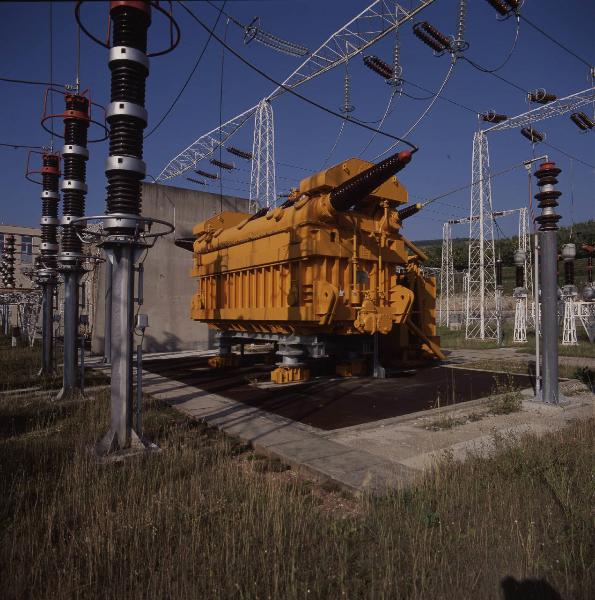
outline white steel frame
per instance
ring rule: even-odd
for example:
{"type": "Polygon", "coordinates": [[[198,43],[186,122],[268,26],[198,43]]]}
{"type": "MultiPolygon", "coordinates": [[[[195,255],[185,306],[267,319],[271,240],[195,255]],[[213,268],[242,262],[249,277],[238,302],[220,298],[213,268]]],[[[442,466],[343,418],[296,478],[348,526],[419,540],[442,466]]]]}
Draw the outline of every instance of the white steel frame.
{"type": "Polygon", "coordinates": [[[251,174],[250,198],[249,211],[254,214],[260,207],[275,207],[277,199],[276,195],[275,172],[274,133],[273,111],[271,104],[268,100],[264,99],[259,103],[255,118],[253,145],[253,154],[251,174]]]}
{"type": "MultiPolygon", "coordinates": [[[[409,11],[398,3],[391,0],[376,0],[333,34],[276,88],[265,99],[272,100],[280,96],[288,89],[293,89],[346,62],[371,46],[406,22],[412,19],[420,12],[437,0],[417,0],[409,11]]],[[[198,138],[169,162],[157,177],[157,181],[165,181],[196,167],[199,161],[209,156],[221,145],[225,144],[257,110],[257,104],[198,138]]]]}

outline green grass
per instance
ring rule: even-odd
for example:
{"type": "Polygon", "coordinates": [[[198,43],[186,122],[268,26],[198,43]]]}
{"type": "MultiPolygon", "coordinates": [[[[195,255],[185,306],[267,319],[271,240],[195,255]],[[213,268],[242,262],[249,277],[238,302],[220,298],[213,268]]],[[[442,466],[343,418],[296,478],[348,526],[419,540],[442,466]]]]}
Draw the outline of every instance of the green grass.
{"type": "MultiPolygon", "coordinates": [[[[11,347],[11,338],[0,334],[0,363],[2,367],[2,374],[0,378],[0,391],[16,390],[31,387],[37,387],[42,389],[55,390],[60,389],[62,384],[62,375],[60,366],[55,376],[37,376],[41,365],[41,348],[38,342],[32,347],[27,343],[21,342],[15,347],[11,347]]],[[[85,374],[85,386],[106,384],[110,381],[104,374],[97,371],[86,369],[85,374]]],[[[56,348],[56,362],[60,365],[62,359],[61,350],[56,348]]]]}
{"type": "Polygon", "coordinates": [[[63,403],[23,398],[0,397],[0,578],[3,598],[203,598],[276,599],[393,598],[404,599],[501,598],[502,586],[553,587],[563,598],[588,599],[593,588],[592,449],[595,439],[595,421],[577,422],[565,430],[539,438],[523,437],[518,444],[498,438],[499,453],[491,458],[472,457],[464,464],[446,459],[417,486],[379,498],[351,499],[323,488],[259,457],[244,447],[150,400],[144,416],[146,435],[160,445],[162,452],[100,466],[88,450],[107,428],[109,398],[105,391],[95,397],[63,403]]]}
{"type": "MultiPolygon", "coordinates": [[[[491,349],[505,347],[515,348],[518,353],[527,354],[535,354],[535,339],[534,334],[529,332],[527,336],[528,340],[525,344],[513,343],[513,330],[509,327],[505,327],[503,333],[503,341],[502,345],[497,344],[495,340],[466,340],[464,329],[460,330],[453,330],[439,326],[436,334],[440,336],[441,347],[451,349],[491,349]]],[[[590,357],[595,359],[595,344],[590,343],[580,324],[577,324],[577,331],[578,345],[574,346],[558,345],[558,350],[559,356],[590,357]]]]}

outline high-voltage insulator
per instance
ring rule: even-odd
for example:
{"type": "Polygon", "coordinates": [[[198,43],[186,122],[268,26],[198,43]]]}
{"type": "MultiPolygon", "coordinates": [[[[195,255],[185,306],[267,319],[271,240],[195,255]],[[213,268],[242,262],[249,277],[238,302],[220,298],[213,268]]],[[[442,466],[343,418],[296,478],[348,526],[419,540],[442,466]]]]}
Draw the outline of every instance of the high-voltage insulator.
{"type": "Polygon", "coordinates": [[[402,151],[391,156],[350,179],[333,189],[330,196],[330,203],[335,210],[342,211],[347,211],[359,201],[366,198],[372,191],[393,175],[400,171],[411,161],[412,151],[402,151]]]}
{"type": "Polygon", "coordinates": [[[149,60],[147,56],[147,30],[151,21],[150,4],[145,2],[111,2],[110,15],[112,23],[112,45],[109,55],[109,65],[111,72],[111,102],[106,112],[106,119],[110,125],[109,156],[106,164],[107,188],[107,214],[133,216],[129,224],[122,220],[106,222],[105,229],[126,232],[134,231],[137,224],[135,218],[141,214],[141,180],[145,178],[146,168],[143,159],[143,130],[147,124],[147,112],[145,108],[145,80],[149,73],[149,60]]]}
{"type": "Polygon", "coordinates": [[[389,79],[393,77],[393,69],[384,61],[378,57],[374,55],[366,55],[363,59],[365,65],[372,70],[385,79],[389,79]]]}
{"type": "Polygon", "coordinates": [[[542,142],[545,138],[545,135],[532,128],[522,128],[520,132],[523,136],[529,140],[534,143],[542,142]]]}
{"type": "Polygon", "coordinates": [[[15,288],[15,254],[16,250],[15,241],[15,236],[11,234],[5,239],[4,248],[4,259],[5,263],[4,282],[5,287],[10,288],[15,288]]]}
{"type": "Polygon", "coordinates": [[[201,170],[195,170],[195,172],[199,175],[200,175],[209,179],[216,180],[219,178],[217,174],[212,173],[201,170]]]}
{"type": "Polygon", "coordinates": [[[399,27],[397,27],[395,31],[395,42],[393,48],[393,56],[392,75],[387,82],[392,86],[397,87],[402,84],[402,69],[400,59],[400,38],[399,27]]]}
{"type": "Polygon", "coordinates": [[[579,112],[577,113],[572,113],[570,118],[582,131],[586,131],[593,128],[595,124],[591,118],[583,112],[579,112]]]}
{"type": "Polygon", "coordinates": [[[350,76],[347,70],[344,75],[344,84],[343,89],[344,93],[343,104],[339,111],[346,114],[354,111],[356,107],[351,104],[351,99],[350,76]]]}
{"type": "MultiPolygon", "coordinates": [[[[299,44],[285,40],[277,36],[265,31],[260,28],[260,17],[255,17],[249,25],[243,26],[245,34],[244,37],[244,43],[249,44],[253,39],[277,51],[293,56],[304,56],[309,53],[308,48],[299,44]]],[[[237,21],[236,24],[241,25],[237,21]]]]}
{"type": "Polygon", "coordinates": [[[485,122],[494,123],[500,123],[508,119],[507,115],[497,113],[494,111],[487,111],[489,112],[480,114],[480,118],[485,122]]]}
{"type": "Polygon", "coordinates": [[[247,160],[251,160],[253,155],[251,152],[245,151],[232,146],[226,148],[227,151],[231,154],[243,159],[247,160]]]}
{"type": "Polygon", "coordinates": [[[422,22],[414,25],[413,30],[414,35],[436,52],[439,53],[443,52],[450,47],[450,40],[427,22],[422,22]]]}
{"type": "Polygon", "coordinates": [[[46,153],[42,155],[42,190],[41,194],[42,206],[40,226],[41,230],[40,253],[41,263],[37,274],[41,282],[55,278],[57,265],[58,245],[57,234],[59,222],[58,216],[59,192],[60,158],[58,154],[46,153]]]}
{"type": "Polygon", "coordinates": [[[514,260],[516,279],[516,288],[524,288],[525,284],[525,274],[524,272],[527,255],[525,250],[518,248],[514,253],[514,260]]]}
{"type": "Polygon", "coordinates": [[[565,286],[574,286],[575,281],[574,262],[576,255],[576,245],[572,243],[562,245],[561,254],[564,264],[564,282],[565,286]]]}
{"type": "Polygon", "coordinates": [[[517,0],[487,0],[490,5],[502,16],[506,16],[511,12],[519,8],[520,4],[517,0]]]}
{"type": "Polygon", "coordinates": [[[418,213],[424,206],[420,203],[416,203],[409,206],[399,210],[397,212],[400,221],[401,221],[414,215],[418,213]]]}
{"type": "Polygon", "coordinates": [[[198,180],[194,178],[187,177],[186,179],[191,182],[194,183],[202,185],[206,185],[206,182],[204,181],[198,180]]]}
{"type": "Polygon", "coordinates": [[[497,288],[502,289],[503,285],[503,265],[502,261],[500,257],[498,257],[495,262],[496,285],[497,288]]]}
{"type": "Polygon", "coordinates": [[[66,109],[64,113],[64,147],[62,152],[63,160],[63,178],[61,186],[63,194],[63,215],[61,220],[62,230],[61,250],[59,259],[61,263],[75,263],[81,260],[82,254],[82,243],[77,234],[78,226],[72,225],[72,221],[83,216],[85,211],[85,196],[87,192],[86,177],[86,162],[89,156],[87,148],[87,134],[90,120],[89,113],[90,104],[87,97],[77,94],[67,94],[65,98],[66,102],[66,109]]]}
{"type": "Polygon", "coordinates": [[[457,32],[454,39],[454,46],[457,51],[461,52],[467,49],[469,45],[464,39],[465,28],[466,14],[466,0],[459,0],[459,7],[457,25],[457,32]]]}
{"type": "Polygon", "coordinates": [[[539,203],[539,206],[542,210],[542,214],[537,216],[535,220],[539,223],[541,231],[558,230],[557,222],[562,217],[556,214],[555,209],[558,205],[557,199],[561,196],[561,192],[555,189],[555,185],[557,182],[557,175],[562,171],[552,162],[547,162],[542,164],[535,174],[540,190],[535,196],[539,203]]]}
{"type": "Polygon", "coordinates": [[[542,88],[533,91],[528,94],[528,101],[541,104],[546,104],[556,100],[557,96],[553,94],[546,91],[546,90],[542,88]]]}
{"type": "Polygon", "coordinates": [[[235,165],[230,163],[223,162],[216,159],[212,159],[211,158],[210,163],[219,168],[230,171],[235,169],[235,165]]]}

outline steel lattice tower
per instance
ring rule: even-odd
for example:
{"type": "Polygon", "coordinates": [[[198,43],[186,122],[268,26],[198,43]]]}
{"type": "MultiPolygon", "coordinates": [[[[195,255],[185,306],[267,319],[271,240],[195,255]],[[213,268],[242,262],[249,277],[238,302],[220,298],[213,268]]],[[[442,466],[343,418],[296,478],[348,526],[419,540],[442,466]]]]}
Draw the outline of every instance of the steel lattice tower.
{"type": "Polygon", "coordinates": [[[451,223],[446,221],[443,225],[442,250],[441,261],[440,284],[439,324],[444,326],[449,327],[450,323],[450,313],[451,309],[450,302],[452,296],[454,292],[454,273],[452,249],[451,223]]]}
{"type": "Polygon", "coordinates": [[[491,187],[489,168],[489,156],[487,138],[481,130],[474,134],[472,165],[472,177],[470,215],[469,254],[465,333],[466,339],[497,339],[498,333],[496,298],[495,250],[494,245],[491,187]]]}
{"type": "Polygon", "coordinates": [[[259,104],[255,114],[250,194],[250,212],[254,213],[262,207],[273,207],[276,203],[275,165],[274,146],[274,126],[272,106],[267,99],[262,99],[259,104]]]}

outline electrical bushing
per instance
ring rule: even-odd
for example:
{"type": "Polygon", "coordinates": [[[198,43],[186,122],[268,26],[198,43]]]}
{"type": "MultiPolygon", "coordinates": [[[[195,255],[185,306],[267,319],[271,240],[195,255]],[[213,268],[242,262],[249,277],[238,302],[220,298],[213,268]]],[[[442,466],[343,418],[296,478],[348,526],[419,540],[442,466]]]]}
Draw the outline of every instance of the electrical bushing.
{"type": "Polygon", "coordinates": [[[147,173],[143,159],[143,131],[147,125],[147,112],[145,108],[145,91],[146,79],[149,73],[149,60],[147,56],[147,31],[151,21],[151,8],[149,2],[120,0],[110,2],[110,16],[112,23],[112,45],[109,55],[109,66],[111,73],[111,102],[105,115],[110,126],[109,145],[109,156],[106,163],[107,189],[107,214],[119,217],[105,222],[106,231],[115,234],[132,234],[137,228],[142,205],[141,192],[141,182],[147,173]]]}
{"type": "Polygon", "coordinates": [[[42,157],[42,190],[41,194],[42,206],[42,214],[40,223],[41,233],[39,267],[36,272],[40,282],[47,282],[55,279],[57,266],[58,244],[57,234],[59,222],[58,216],[59,192],[60,158],[58,154],[44,153],[42,157]]]}

